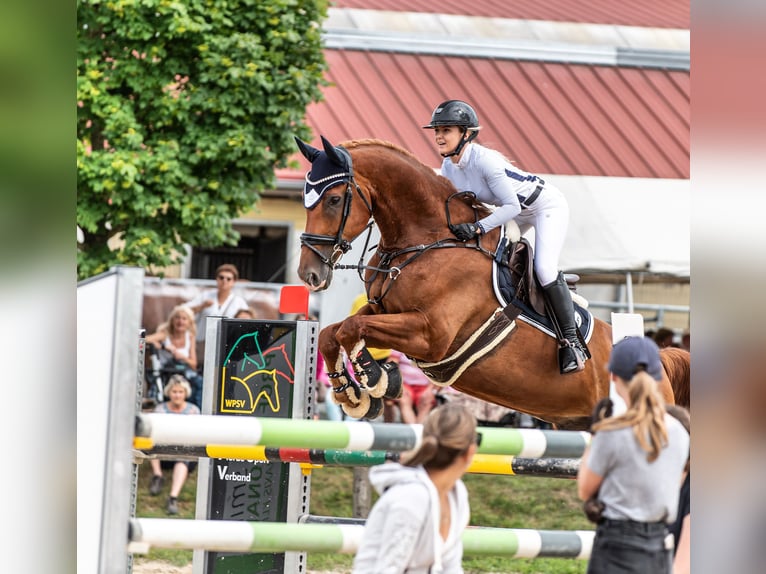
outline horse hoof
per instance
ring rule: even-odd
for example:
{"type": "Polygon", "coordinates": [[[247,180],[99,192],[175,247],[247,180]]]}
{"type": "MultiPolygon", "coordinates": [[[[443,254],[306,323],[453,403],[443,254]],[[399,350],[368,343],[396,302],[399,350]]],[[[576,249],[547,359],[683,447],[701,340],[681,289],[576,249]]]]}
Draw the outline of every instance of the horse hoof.
{"type": "Polygon", "coordinates": [[[340,391],[333,391],[332,398],[335,404],[345,407],[345,405],[352,407],[357,406],[360,401],[360,396],[362,392],[356,385],[350,384],[340,391]]]}
{"type": "MultiPolygon", "coordinates": [[[[400,372],[397,364],[393,362],[387,362],[382,366],[383,370],[387,377],[387,384],[384,396],[383,397],[387,399],[399,399],[402,395],[403,386],[400,372]]],[[[371,392],[374,397],[375,395],[371,392]]]]}
{"type": "Polygon", "coordinates": [[[380,373],[374,385],[371,385],[368,381],[367,388],[370,395],[375,398],[387,397],[389,382],[389,369],[386,368],[386,365],[392,365],[398,372],[398,368],[395,363],[390,362],[385,364],[380,368],[380,373]]]}
{"type": "Polygon", "coordinates": [[[367,413],[363,417],[364,419],[371,420],[375,419],[381,416],[384,406],[384,402],[381,398],[370,397],[370,404],[367,413]]]}
{"type": "Polygon", "coordinates": [[[358,402],[355,406],[348,403],[342,405],[343,411],[350,417],[357,419],[370,419],[379,416],[383,408],[383,404],[382,399],[370,397],[369,392],[361,389],[358,402]]]}

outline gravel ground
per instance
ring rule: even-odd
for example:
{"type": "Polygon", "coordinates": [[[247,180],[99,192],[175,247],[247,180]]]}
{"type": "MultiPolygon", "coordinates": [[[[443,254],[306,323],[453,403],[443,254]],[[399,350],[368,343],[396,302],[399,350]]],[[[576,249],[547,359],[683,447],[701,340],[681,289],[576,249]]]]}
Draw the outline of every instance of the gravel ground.
{"type": "MultiPolygon", "coordinates": [[[[141,562],[135,561],[132,570],[133,574],[192,574],[192,564],[181,567],[176,566],[166,562],[158,561],[147,561],[141,562]]],[[[323,571],[308,571],[307,574],[339,574],[339,572],[323,571]]]]}
{"type": "Polygon", "coordinates": [[[134,561],[132,572],[135,574],[192,574],[192,564],[183,567],[179,567],[166,562],[158,561],[154,561],[138,562],[134,561]]]}

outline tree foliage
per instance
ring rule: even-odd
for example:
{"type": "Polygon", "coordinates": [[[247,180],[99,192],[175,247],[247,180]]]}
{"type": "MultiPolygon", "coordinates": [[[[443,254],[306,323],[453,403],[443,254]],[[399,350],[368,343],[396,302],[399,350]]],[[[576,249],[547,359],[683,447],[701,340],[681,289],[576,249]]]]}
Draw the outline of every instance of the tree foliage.
{"type": "Polygon", "coordinates": [[[321,99],[322,76],[326,66],[321,46],[321,23],[327,12],[326,0],[82,0],[78,1],[77,155],[77,223],[82,233],[78,245],[78,277],[92,276],[120,263],[152,269],[180,261],[185,245],[214,246],[237,241],[230,220],[250,208],[262,190],[274,185],[274,168],[283,167],[295,149],[293,136],[310,137],[303,120],[307,104],[321,99]]]}

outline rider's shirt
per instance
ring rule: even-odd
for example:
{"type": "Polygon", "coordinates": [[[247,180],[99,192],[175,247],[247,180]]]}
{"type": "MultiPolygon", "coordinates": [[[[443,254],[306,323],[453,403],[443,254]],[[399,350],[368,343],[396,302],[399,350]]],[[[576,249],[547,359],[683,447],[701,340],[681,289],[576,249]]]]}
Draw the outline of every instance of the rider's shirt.
{"type": "Polygon", "coordinates": [[[516,167],[498,152],[475,143],[470,143],[457,164],[453,163],[450,158],[445,158],[442,165],[441,173],[451,181],[459,191],[469,191],[474,193],[479,201],[499,208],[479,222],[485,233],[521,215],[534,214],[545,202],[541,200],[545,193],[545,182],[540,178],[516,167]],[[539,186],[539,192],[532,198],[539,186]]]}

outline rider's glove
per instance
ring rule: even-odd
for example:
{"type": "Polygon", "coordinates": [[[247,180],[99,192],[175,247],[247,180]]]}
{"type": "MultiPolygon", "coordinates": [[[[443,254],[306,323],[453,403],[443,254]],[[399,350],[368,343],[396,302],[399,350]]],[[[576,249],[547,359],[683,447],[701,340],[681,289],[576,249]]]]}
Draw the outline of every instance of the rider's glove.
{"type": "Polygon", "coordinates": [[[454,226],[453,231],[454,235],[461,241],[467,241],[474,238],[478,235],[478,225],[473,223],[462,223],[454,226]]]}

